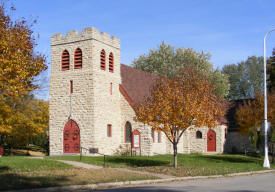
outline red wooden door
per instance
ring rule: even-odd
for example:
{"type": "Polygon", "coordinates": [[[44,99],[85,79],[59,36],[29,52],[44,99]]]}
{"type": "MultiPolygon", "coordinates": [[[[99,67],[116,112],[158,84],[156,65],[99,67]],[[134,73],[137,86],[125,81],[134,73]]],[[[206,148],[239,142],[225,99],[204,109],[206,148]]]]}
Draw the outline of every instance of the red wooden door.
{"type": "Polygon", "coordinates": [[[213,130],[209,130],[207,134],[207,152],[215,152],[216,150],[216,134],[213,130]]]}
{"type": "Polygon", "coordinates": [[[63,153],[80,153],[80,130],[76,122],[72,120],[69,120],[66,124],[64,128],[63,135],[63,153]]]}

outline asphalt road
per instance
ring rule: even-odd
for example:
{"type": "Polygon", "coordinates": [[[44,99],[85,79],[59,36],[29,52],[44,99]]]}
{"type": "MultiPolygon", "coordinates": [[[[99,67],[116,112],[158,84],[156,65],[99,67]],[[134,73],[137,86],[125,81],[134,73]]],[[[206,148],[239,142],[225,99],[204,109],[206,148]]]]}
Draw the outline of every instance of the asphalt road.
{"type": "Polygon", "coordinates": [[[169,183],[165,183],[150,185],[134,187],[99,190],[103,192],[129,192],[127,191],[136,192],[275,192],[275,173],[271,173],[269,174],[260,174],[249,176],[228,177],[224,178],[196,180],[169,183]]]}

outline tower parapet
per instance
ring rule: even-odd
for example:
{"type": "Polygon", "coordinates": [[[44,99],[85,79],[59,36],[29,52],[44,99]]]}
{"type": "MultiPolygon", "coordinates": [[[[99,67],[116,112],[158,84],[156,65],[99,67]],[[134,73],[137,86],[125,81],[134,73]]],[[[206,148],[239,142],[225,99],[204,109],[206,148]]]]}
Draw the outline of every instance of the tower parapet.
{"type": "Polygon", "coordinates": [[[52,46],[65,44],[79,41],[92,40],[96,40],[104,43],[115,48],[120,49],[120,39],[105,32],[99,32],[99,30],[93,27],[87,27],[89,28],[84,28],[80,34],[79,34],[77,30],[68,31],[66,35],[65,36],[61,33],[56,34],[52,35],[51,40],[51,44],[52,46]]]}

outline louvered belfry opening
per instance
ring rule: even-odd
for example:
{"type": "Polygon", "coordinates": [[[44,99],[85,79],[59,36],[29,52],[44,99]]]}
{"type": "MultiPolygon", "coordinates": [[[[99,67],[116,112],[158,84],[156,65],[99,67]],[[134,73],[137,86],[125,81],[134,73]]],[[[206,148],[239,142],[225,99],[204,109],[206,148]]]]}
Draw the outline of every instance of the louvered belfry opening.
{"type": "Polygon", "coordinates": [[[75,50],[74,59],[74,69],[78,69],[82,68],[82,52],[80,48],[78,48],[75,50]]]}
{"type": "Polygon", "coordinates": [[[101,51],[100,58],[100,66],[102,70],[105,70],[106,59],[106,55],[104,49],[101,51]]]}
{"type": "Polygon", "coordinates": [[[63,70],[69,70],[70,66],[70,59],[69,52],[66,50],[64,50],[62,54],[62,67],[61,65],[62,69],[63,70]]]}
{"type": "Polygon", "coordinates": [[[109,71],[112,72],[114,71],[114,60],[113,53],[110,53],[109,56],[109,71]]]}

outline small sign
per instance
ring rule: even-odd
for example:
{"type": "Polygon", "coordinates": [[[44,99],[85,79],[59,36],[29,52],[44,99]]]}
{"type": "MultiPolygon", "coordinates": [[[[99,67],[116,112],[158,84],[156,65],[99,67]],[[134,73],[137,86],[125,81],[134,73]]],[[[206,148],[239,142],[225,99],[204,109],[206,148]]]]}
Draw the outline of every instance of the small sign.
{"type": "Polygon", "coordinates": [[[92,153],[98,153],[98,148],[89,148],[89,152],[92,153]]]}
{"type": "Polygon", "coordinates": [[[139,148],[139,135],[135,134],[137,135],[134,135],[134,148],[139,148]]]}
{"type": "Polygon", "coordinates": [[[138,130],[134,130],[132,134],[132,148],[140,148],[140,132],[138,130]]]}
{"type": "MultiPolygon", "coordinates": [[[[271,123],[269,122],[267,122],[267,133],[269,134],[270,133],[271,123]]],[[[265,132],[264,121],[261,125],[262,129],[262,133],[265,134],[265,132]]]]}

